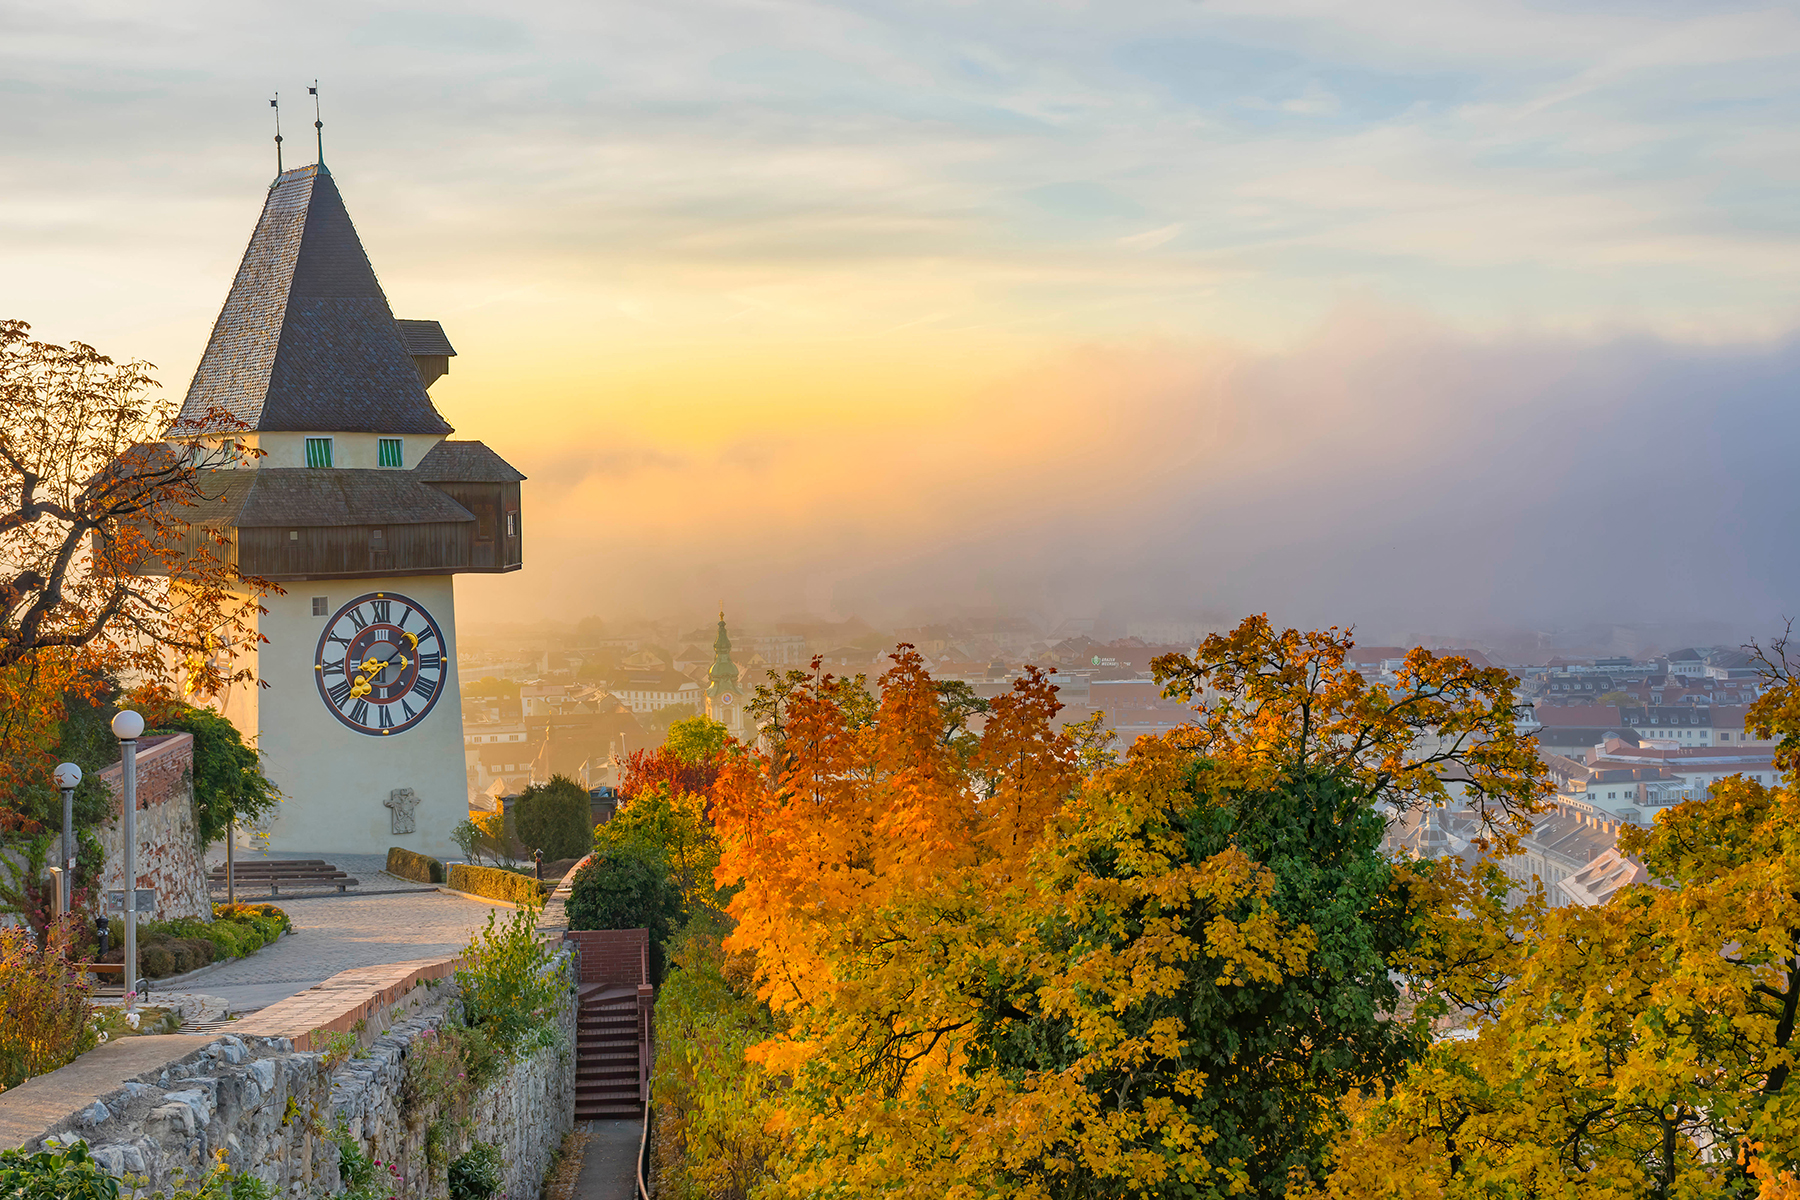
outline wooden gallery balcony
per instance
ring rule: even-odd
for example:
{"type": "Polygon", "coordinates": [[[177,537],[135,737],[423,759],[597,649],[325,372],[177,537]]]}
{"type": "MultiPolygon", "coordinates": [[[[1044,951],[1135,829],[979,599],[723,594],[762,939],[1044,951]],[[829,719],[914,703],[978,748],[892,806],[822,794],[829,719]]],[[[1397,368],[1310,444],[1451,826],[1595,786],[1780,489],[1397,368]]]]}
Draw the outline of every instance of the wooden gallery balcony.
{"type": "Polygon", "coordinates": [[[226,531],[229,555],[240,573],[280,582],[332,578],[507,572],[519,569],[522,559],[521,475],[480,442],[440,442],[413,470],[294,468],[207,471],[201,474],[202,502],[183,516],[195,526],[188,538],[190,552],[206,553],[207,529],[226,531]]]}

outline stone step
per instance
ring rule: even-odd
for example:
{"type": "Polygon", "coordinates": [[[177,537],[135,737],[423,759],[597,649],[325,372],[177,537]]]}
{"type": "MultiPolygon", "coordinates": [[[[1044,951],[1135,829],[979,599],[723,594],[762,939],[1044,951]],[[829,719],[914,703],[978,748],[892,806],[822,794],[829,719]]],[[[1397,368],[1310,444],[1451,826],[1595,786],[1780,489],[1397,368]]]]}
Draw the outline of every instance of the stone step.
{"type": "Polygon", "coordinates": [[[594,1084],[613,1084],[624,1080],[634,1087],[638,1086],[639,1080],[636,1064],[623,1067],[607,1068],[582,1068],[577,1071],[578,1088],[594,1084]]]}
{"type": "Polygon", "coordinates": [[[618,1119],[622,1118],[641,1119],[643,1112],[641,1104],[621,1105],[606,1105],[584,1106],[578,1104],[575,1112],[576,1120],[618,1119]]]}

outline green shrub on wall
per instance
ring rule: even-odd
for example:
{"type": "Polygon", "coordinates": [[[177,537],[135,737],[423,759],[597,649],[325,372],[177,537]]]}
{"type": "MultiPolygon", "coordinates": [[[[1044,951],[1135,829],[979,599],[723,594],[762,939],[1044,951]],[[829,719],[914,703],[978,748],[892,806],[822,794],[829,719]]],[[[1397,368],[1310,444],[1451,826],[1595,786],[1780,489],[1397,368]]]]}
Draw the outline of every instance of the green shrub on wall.
{"type": "Polygon", "coordinates": [[[391,847],[387,855],[386,872],[397,877],[424,883],[442,884],[446,882],[445,865],[439,860],[398,847],[391,847]]]}
{"type": "Polygon", "coordinates": [[[497,1145],[477,1141],[473,1144],[469,1151],[452,1163],[448,1172],[448,1192],[451,1200],[490,1200],[499,1192],[504,1181],[503,1171],[504,1161],[497,1145]]]}
{"type": "Polygon", "coordinates": [[[448,886],[458,891],[529,906],[540,906],[548,889],[533,877],[497,868],[478,867],[465,864],[454,864],[450,867],[448,886]]]}

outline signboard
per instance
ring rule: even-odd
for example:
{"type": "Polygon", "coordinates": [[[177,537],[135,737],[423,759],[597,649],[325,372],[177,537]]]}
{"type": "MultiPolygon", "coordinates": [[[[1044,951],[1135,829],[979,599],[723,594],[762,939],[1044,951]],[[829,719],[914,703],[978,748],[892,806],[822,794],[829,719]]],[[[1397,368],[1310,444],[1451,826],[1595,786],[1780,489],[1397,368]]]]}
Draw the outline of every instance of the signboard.
{"type": "MultiPolygon", "coordinates": [[[[140,914],[153,914],[155,907],[155,888],[137,888],[136,893],[136,911],[140,914]]],[[[106,906],[108,912],[125,912],[125,893],[123,889],[116,889],[107,891],[106,906]]]]}

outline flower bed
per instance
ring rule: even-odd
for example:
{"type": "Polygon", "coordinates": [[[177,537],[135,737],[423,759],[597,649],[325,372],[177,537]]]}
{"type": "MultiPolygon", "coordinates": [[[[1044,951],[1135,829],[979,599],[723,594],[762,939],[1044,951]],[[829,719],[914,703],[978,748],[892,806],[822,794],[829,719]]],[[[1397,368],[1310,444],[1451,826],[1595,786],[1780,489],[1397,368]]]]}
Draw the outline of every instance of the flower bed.
{"type": "MultiPolygon", "coordinates": [[[[272,905],[222,904],[214,906],[215,920],[208,922],[193,918],[141,922],[138,927],[138,971],[143,978],[156,979],[181,974],[225,959],[245,957],[275,940],[292,927],[284,911],[272,905]]],[[[117,943],[98,961],[122,964],[124,957],[123,946],[117,943]]],[[[114,921],[114,942],[123,941],[122,922],[114,921]]]]}

